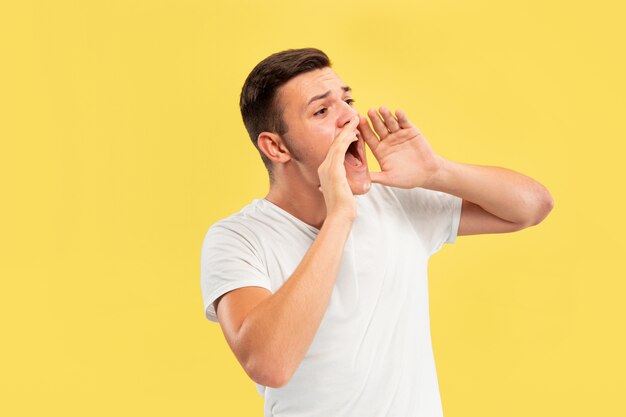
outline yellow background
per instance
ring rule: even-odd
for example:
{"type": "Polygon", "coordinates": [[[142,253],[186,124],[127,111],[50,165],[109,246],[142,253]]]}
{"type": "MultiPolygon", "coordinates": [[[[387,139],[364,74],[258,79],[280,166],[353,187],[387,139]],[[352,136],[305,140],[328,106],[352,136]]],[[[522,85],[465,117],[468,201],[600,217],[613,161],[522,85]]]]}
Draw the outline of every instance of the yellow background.
{"type": "Polygon", "coordinates": [[[507,167],[535,178],[551,191],[556,207],[541,225],[512,234],[459,237],[456,244],[447,246],[430,261],[432,333],[445,417],[534,416],[625,416],[626,381],[624,200],[625,114],[624,10],[618,3],[555,1],[319,1],[314,2],[108,1],[13,1],[0,5],[0,82],[1,274],[0,414],[8,416],[262,416],[262,400],[228,348],[218,327],[203,316],[199,279],[200,244],[208,227],[268,191],[263,164],[247,138],[238,109],[238,96],[245,77],[258,61],[281,49],[315,46],[328,53],[338,74],[353,87],[359,110],[382,105],[404,109],[440,155],[460,162],[507,167]]]}

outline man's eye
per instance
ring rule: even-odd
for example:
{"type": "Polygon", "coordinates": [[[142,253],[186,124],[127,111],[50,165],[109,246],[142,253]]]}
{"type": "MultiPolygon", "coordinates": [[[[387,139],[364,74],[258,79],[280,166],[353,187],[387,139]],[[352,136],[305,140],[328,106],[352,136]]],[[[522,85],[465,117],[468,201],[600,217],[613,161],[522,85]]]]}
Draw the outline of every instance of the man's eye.
{"type": "Polygon", "coordinates": [[[352,105],[355,101],[356,100],[349,98],[351,99],[347,99],[344,101],[350,105],[352,105]]]}
{"type": "Polygon", "coordinates": [[[323,114],[321,113],[328,109],[324,108],[323,108],[321,109],[315,113],[314,114],[314,115],[323,114]]]}

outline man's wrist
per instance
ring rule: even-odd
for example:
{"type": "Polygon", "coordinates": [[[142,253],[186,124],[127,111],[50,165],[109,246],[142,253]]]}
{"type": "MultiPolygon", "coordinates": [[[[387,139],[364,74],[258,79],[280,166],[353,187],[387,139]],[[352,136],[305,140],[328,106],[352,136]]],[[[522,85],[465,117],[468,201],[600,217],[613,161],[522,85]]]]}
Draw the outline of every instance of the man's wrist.
{"type": "Polygon", "coordinates": [[[340,212],[330,212],[327,216],[323,223],[322,227],[326,228],[339,229],[344,229],[349,232],[356,217],[352,214],[344,214],[340,212]]]}
{"type": "Polygon", "coordinates": [[[441,191],[448,192],[449,188],[450,179],[454,163],[436,154],[436,156],[438,167],[437,169],[431,176],[421,187],[422,188],[428,189],[436,191],[441,191]]]}

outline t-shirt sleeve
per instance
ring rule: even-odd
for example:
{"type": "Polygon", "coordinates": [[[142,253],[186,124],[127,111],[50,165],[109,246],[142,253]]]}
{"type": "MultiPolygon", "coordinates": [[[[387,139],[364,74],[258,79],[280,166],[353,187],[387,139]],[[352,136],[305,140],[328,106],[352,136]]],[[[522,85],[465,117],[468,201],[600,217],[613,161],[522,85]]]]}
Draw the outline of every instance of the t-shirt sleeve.
{"type": "Polygon", "coordinates": [[[214,224],[207,232],[203,241],[201,255],[201,287],[205,314],[207,319],[213,322],[218,322],[213,302],[222,295],[234,289],[249,286],[263,287],[271,291],[271,283],[264,266],[260,259],[259,254],[253,239],[242,230],[237,231],[233,228],[219,224],[214,224]]]}
{"type": "Polygon", "coordinates": [[[390,187],[400,203],[409,220],[422,240],[425,244],[431,255],[439,251],[445,242],[451,244],[456,241],[460,220],[463,198],[443,192],[421,188],[403,189],[390,187]]]}

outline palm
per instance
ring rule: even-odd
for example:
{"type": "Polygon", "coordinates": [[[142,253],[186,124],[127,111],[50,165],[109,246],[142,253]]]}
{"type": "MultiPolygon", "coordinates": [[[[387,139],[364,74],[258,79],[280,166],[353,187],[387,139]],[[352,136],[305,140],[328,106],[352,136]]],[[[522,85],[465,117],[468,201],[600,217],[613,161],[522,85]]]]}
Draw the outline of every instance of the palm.
{"type": "Polygon", "coordinates": [[[396,111],[397,120],[385,106],[380,108],[383,119],[374,111],[367,112],[374,127],[373,131],[363,116],[359,125],[360,131],[380,166],[381,172],[371,172],[371,181],[402,188],[412,188],[426,185],[439,169],[441,157],[434,153],[431,146],[419,130],[412,124],[401,110],[396,111]]]}

